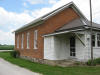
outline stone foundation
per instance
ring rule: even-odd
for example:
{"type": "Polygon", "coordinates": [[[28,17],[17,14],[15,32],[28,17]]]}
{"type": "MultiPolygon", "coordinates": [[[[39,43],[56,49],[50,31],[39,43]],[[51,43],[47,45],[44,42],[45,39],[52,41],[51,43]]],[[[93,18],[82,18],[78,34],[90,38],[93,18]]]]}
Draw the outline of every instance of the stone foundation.
{"type": "Polygon", "coordinates": [[[67,60],[50,60],[42,59],[32,58],[28,56],[20,56],[20,58],[28,60],[34,62],[42,64],[45,64],[53,66],[59,66],[64,67],[71,66],[75,66],[75,63],[77,62],[70,60],[71,61],[67,60]]]}

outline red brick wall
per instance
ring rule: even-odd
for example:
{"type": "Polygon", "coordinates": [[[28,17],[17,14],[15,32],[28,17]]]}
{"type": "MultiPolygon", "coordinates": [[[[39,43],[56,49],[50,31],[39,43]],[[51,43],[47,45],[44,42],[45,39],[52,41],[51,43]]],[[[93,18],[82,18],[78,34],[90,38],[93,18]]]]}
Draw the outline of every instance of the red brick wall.
{"type": "Polygon", "coordinates": [[[15,50],[19,50],[22,56],[28,56],[36,58],[41,58],[42,59],[44,55],[43,49],[44,45],[43,46],[44,42],[44,37],[43,39],[42,35],[54,32],[55,30],[61,27],[65,24],[73,20],[74,19],[78,18],[79,17],[76,13],[72,8],[67,8],[69,9],[66,9],[52,17],[47,20],[41,25],[31,28],[22,32],[18,33],[15,34],[15,50]],[[34,40],[33,42],[34,36],[34,30],[38,30],[38,49],[36,50],[35,51],[33,47],[35,46],[34,45],[34,40]],[[26,46],[27,42],[26,37],[28,31],[30,34],[30,49],[25,48],[28,46],[26,46]],[[21,46],[21,36],[23,32],[24,36],[24,48],[22,51],[21,46]],[[17,49],[17,42],[16,38],[19,34],[20,39],[19,44],[19,49],[17,49]]]}

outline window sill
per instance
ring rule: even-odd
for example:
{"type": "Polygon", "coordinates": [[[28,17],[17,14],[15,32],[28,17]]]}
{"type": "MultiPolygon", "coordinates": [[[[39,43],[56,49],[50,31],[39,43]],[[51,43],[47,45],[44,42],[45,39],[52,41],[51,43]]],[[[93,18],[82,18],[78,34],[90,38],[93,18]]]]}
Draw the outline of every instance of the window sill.
{"type": "Polygon", "coordinates": [[[38,48],[37,49],[35,48],[32,49],[37,50],[38,48]]]}
{"type": "Polygon", "coordinates": [[[27,48],[25,49],[29,49],[31,48],[27,48]]]}

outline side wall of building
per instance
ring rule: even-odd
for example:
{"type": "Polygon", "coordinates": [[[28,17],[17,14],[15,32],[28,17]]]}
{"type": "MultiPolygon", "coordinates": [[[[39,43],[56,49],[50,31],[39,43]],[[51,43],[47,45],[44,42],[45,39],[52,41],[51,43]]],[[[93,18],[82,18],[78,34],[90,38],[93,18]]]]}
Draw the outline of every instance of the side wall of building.
{"type": "Polygon", "coordinates": [[[53,16],[47,20],[41,25],[34,27],[31,28],[27,30],[17,33],[15,33],[15,50],[19,50],[21,54],[21,56],[29,56],[30,57],[43,59],[44,57],[44,38],[42,36],[45,34],[52,33],[53,32],[64,25],[65,24],[66,24],[77,18],[79,18],[79,17],[75,11],[71,8],[68,8],[66,9],[61,12],[60,12],[57,14],[53,16]],[[37,40],[38,44],[38,49],[34,49],[34,30],[38,30],[38,36],[37,40]],[[27,37],[27,33],[29,32],[30,33],[29,42],[30,48],[29,49],[25,48],[27,47],[27,39],[26,41],[27,37]],[[21,45],[21,35],[24,34],[24,47],[22,50],[21,45]],[[19,35],[19,48],[17,48],[17,38],[19,35]]]}
{"type": "MultiPolygon", "coordinates": [[[[86,59],[85,57],[86,60],[91,59],[91,46],[90,42],[91,44],[90,36],[90,32],[88,31],[86,31],[86,46],[85,55],[86,59]]],[[[95,47],[93,47],[93,57],[96,58],[100,58],[100,47],[97,46],[97,34],[100,34],[100,32],[98,31],[93,31],[93,33],[95,36],[95,47]]]]}
{"type": "MultiPolygon", "coordinates": [[[[90,32],[88,30],[84,32],[84,36],[81,36],[82,39],[85,44],[85,45],[84,47],[77,38],[76,42],[77,40],[77,49],[76,49],[77,51],[77,55],[78,61],[86,61],[90,59],[91,59],[91,43],[90,32]]],[[[100,32],[96,31],[93,31],[93,33],[95,36],[95,47],[93,47],[93,54],[94,60],[96,58],[100,58],[100,47],[97,46],[97,34],[100,33],[100,32]]]]}

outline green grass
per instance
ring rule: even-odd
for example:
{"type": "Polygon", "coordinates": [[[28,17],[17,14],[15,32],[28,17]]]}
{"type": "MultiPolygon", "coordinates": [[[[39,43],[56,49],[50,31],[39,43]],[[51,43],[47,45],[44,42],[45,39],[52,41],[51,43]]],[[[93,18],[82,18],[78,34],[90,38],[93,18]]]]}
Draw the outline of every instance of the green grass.
{"type": "Polygon", "coordinates": [[[1,57],[6,60],[12,63],[17,65],[28,69],[34,72],[42,73],[44,75],[100,75],[100,67],[95,67],[97,66],[93,67],[85,67],[87,66],[81,67],[76,67],[78,66],[74,67],[68,67],[62,68],[64,67],[59,67],[55,66],[55,67],[42,64],[34,63],[27,60],[22,59],[18,58],[14,58],[10,56],[9,52],[2,52],[1,54],[0,52],[0,57],[1,57]]]}
{"type": "Polygon", "coordinates": [[[0,50],[14,50],[14,45],[0,45],[0,50]]]}
{"type": "MultiPolygon", "coordinates": [[[[93,65],[100,65],[100,58],[95,58],[93,61],[93,65]]],[[[87,65],[91,65],[92,64],[92,60],[88,60],[87,65]]]]}

